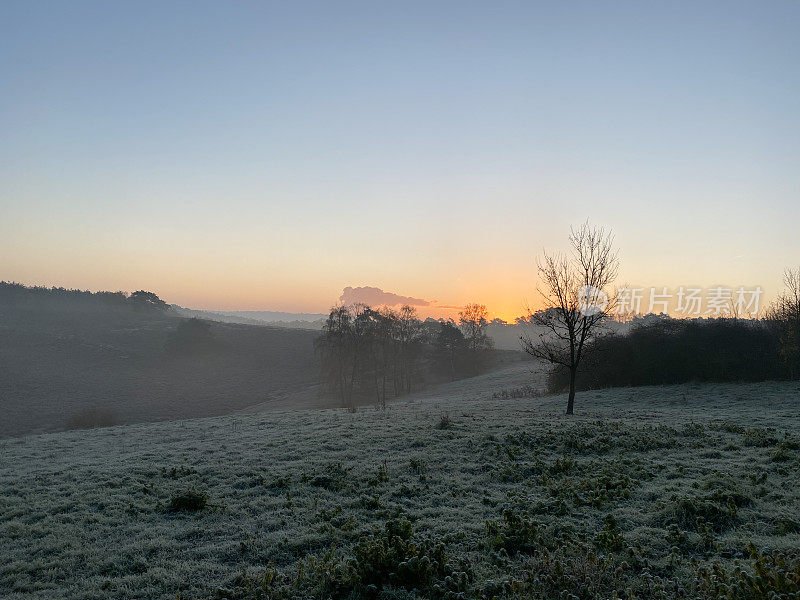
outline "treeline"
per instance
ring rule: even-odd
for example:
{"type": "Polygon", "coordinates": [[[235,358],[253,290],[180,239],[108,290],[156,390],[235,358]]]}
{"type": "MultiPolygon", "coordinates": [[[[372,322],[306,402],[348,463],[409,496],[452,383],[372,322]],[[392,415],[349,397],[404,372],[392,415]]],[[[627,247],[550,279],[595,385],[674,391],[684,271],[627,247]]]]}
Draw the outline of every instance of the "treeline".
{"type": "MultiPolygon", "coordinates": [[[[706,382],[723,382],[781,380],[795,380],[800,378],[800,267],[784,271],[784,289],[772,303],[762,319],[740,319],[735,316],[722,318],[685,320],[666,317],[636,325],[627,335],[608,335],[596,337],[586,348],[586,353],[576,379],[576,388],[581,390],[611,387],[674,384],[693,381],[706,382]]],[[[558,367],[549,372],[548,389],[552,392],[560,391],[569,385],[569,373],[566,368],[558,367]]]]}
{"type": "Polygon", "coordinates": [[[332,308],[322,332],[314,344],[321,360],[321,380],[324,392],[338,400],[342,406],[352,408],[358,403],[372,401],[383,407],[388,399],[412,392],[433,381],[453,380],[479,374],[485,370],[492,358],[492,342],[487,334],[488,314],[484,306],[472,304],[459,314],[459,321],[449,320],[419,319],[413,306],[404,306],[397,310],[359,305],[332,308]]]}
{"type": "Polygon", "coordinates": [[[100,309],[111,310],[129,309],[164,312],[169,306],[154,293],[142,290],[133,293],[129,295],[121,291],[115,292],[104,291],[94,292],[58,287],[28,286],[12,282],[0,281],[0,305],[12,307],[35,308],[51,308],[95,311],[100,309]]]}
{"type": "MultiPolygon", "coordinates": [[[[632,386],[676,384],[693,381],[708,382],[781,380],[795,378],[798,372],[796,360],[789,360],[783,344],[784,324],[773,319],[755,320],[743,320],[728,318],[704,320],[686,320],[665,318],[655,322],[636,326],[626,335],[611,335],[599,338],[589,345],[582,369],[578,373],[575,387],[579,390],[632,386]]],[[[558,368],[550,372],[547,385],[550,391],[562,391],[569,383],[569,374],[566,369],[558,368]]]]}

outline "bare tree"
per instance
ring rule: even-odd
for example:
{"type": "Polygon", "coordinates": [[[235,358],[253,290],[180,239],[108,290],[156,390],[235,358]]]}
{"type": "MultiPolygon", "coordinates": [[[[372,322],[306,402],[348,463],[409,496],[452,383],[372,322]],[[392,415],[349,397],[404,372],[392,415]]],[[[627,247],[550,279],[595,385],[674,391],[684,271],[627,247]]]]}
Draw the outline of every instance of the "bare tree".
{"type": "Polygon", "coordinates": [[[571,247],[571,254],[544,254],[538,261],[538,272],[544,287],[538,289],[545,302],[545,309],[534,313],[529,312],[529,319],[532,324],[545,329],[547,333],[540,333],[535,339],[524,335],[521,339],[524,350],[532,356],[569,370],[569,394],[566,414],[573,415],[576,376],[588,344],[598,332],[598,327],[611,310],[614,300],[608,293],[608,288],[617,276],[619,264],[618,254],[613,245],[613,234],[599,227],[593,227],[587,222],[577,228],[570,228],[569,242],[571,247]]]}
{"type": "Polygon", "coordinates": [[[773,302],[767,314],[767,319],[778,324],[782,357],[789,367],[792,379],[796,378],[800,369],[800,267],[793,269],[786,269],[783,278],[785,288],[773,302]]]}
{"type": "Polygon", "coordinates": [[[790,268],[785,270],[783,279],[785,288],[779,297],[778,302],[781,307],[796,318],[800,319],[800,267],[794,269],[790,268]]]}

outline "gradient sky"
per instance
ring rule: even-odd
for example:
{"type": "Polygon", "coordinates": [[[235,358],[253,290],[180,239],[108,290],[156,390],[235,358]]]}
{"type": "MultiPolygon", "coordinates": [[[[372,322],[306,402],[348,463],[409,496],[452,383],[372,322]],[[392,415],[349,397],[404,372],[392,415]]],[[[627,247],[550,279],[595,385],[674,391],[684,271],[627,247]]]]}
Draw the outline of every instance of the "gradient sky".
{"type": "Polygon", "coordinates": [[[169,301],[196,308],[326,311],[346,286],[369,286],[452,305],[481,300],[495,315],[510,318],[536,302],[535,256],[544,249],[563,249],[569,226],[588,219],[614,229],[623,262],[620,280],[643,286],[760,285],[774,295],[784,266],[800,264],[800,2],[278,2],[4,2],[0,11],[0,279],[87,289],[153,290],[169,301]]]}

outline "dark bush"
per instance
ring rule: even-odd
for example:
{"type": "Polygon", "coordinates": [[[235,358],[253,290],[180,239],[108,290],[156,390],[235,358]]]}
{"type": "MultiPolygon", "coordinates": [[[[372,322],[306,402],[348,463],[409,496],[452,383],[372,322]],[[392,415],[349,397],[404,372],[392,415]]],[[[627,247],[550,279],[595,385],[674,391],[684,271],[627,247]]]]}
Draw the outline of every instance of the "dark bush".
{"type": "Polygon", "coordinates": [[[790,518],[779,518],[775,520],[775,531],[777,535],[782,536],[795,533],[800,533],[800,523],[790,518]]]}
{"type": "Polygon", "coordinates": [[[208,496],[203,492],[190,488],[172,496],[167,507],[167,512],[194,512],[202,510],[206,508],[208,504],[208,496]]]}
{"type": "Polygon", "coordinates": [[[233,595],[242,598],[257,598],[267,600],[298,598],[360,599],[398,597],[454,598],[467,589],[471,578],[467,572],[457,570],[449,564],[444,544],[440,541],[414,534],[411,523],[403,518],[386,522],[384,528],[361,539],[347,557],[338,557],[333,548],[319,556],[307,556],[299,562],[297,578],[290,579],[283,577],[272,567],[268,567],[263,575],[255,578],[243,574],[236,583],[243,593],[233,595]]]}
{"type": "Polygon", "coordinates": [[[448,413],[442,413],[439,421],[436,426],[436,428],[441,430],[448,429],[452,427],[452,421],[448,413]]]}
{"type": "Polygon", "coordinates": [[[527,514],[519,513],[514,508],[504,508],[501,521],[490,521],[485,524],[489,538],[489,544],[492,548],[505,551],[510,557],[519,553],[526,554],[532,554],[542,549],[540,534],[541,525],[527,514]]]}
{"type": "Polygon", "coordinates": [[[709,499],[694,497],[673,497],[668,503],[662,514],[661,525],[675,524],[683,529],[701,532],[706,525],[719,532],[727,529],[737,521],[737,508],[732,502],[724,505],[709,499]]]}
{"type": "Polygon", "coordinates": [[[528,563],[524,589],[529,593],[524,597],[539,598],[567,598],[571,600],[591,600],[616,597],[655,598],[660,589],[654,589],[652,595],[642,595],[628,596],[624,593],[631,582],[633,569],[626,562],[617,560],[611,555],[602,555],[578,544],[570,544],[554,552],[545,550],[535,555],[528,563]]]}
{"type": "Polygon", "coordinates": [[[624,539],[618,528],[617,519],[611,514],[605,515],[603,529],[599,532],[594,541],[596,547],[600,550],[614,552],[618,552],[624,549],[625,545],[624,539]]]}
{"type": "Polygon", "coordinates": [[[707,567],[699,567],[695,576],[700,597],[727,600],[767,600],[800,597],[800,559],[796,556],[789,556],[780,553],[762,554],[752,546],[749,548],[753,562],[753,569],[743,569],[738,565],[728,572],[717,563],[707,567]]]}

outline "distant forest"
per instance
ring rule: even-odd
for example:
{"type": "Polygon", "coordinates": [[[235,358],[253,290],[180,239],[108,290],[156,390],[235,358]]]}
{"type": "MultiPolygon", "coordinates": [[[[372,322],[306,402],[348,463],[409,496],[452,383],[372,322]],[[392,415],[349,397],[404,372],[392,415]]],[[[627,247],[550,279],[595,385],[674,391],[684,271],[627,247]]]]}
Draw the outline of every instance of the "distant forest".
{"type": "Polygon", "coordinates": [[[160,299],[155,293],[146,291],[136,291],[129,295],[120,291],[114,292],[104,291],[94,292],[58,287],[28,286],[12,282],[0,281],[0,304],[8,307],[29,308],[38,308],[47,307],[70,310],[89,311],[106,310],[117,311],[121,309],[154,312],[164,312],[168,307],[167,303],[160,299]]]}

